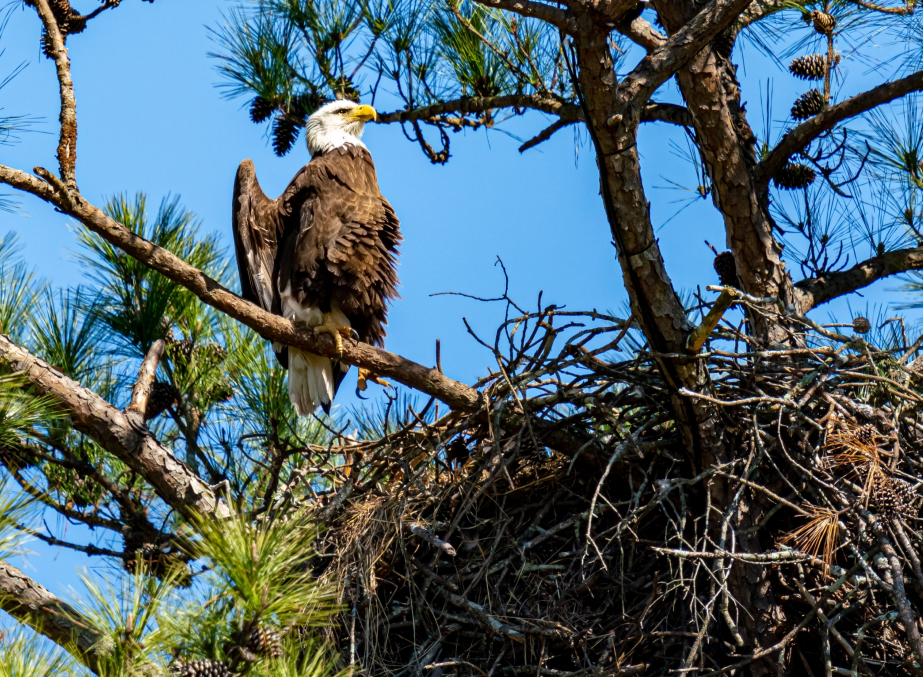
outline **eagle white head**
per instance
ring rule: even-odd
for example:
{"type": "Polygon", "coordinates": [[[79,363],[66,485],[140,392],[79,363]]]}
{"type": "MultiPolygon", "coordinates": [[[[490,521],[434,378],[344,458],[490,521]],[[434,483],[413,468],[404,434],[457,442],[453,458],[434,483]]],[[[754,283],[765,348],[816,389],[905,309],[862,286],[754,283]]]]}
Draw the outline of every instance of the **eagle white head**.
{"type": "Polygon", "coordinates": [[[313,156],[347,144],[364,146],[360,140],[366,122],[377,120],[377,114],[374,108],[368,105],[361,105],[348,100],[337,100],[322,106],[309,117],[306,125],[308,150],[313,156]]]}

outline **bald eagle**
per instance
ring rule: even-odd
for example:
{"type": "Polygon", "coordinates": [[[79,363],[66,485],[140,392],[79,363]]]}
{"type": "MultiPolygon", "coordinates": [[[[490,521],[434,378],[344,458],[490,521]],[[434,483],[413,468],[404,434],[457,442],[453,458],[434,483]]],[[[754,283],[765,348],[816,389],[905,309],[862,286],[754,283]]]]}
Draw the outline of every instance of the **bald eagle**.
{"type": "MultiPolygon", "coordinates": [[[[320,107],[307,121],[307,145],[313,159],[299,171],[279,198],[271,201],[260,188],[252,161],[243,160],[236,175],[232,208],[234,241],[243,298],[316,333],[330,333],[336,341],[338,353],[342,354],[344,336],[382,347],[384,342],[388,303],[397,297],[397,251],[401,238],[398,219],[390,203],[381,195],[371,154],[360,139],[365,122],[377,120],[373,107],[342,100],[320,107]]],[[[321,406],[327,412],[348,367],[340,361],[273,343],[278,361],[289,370],[289,395],[298,415],[307,416],[321,406]]],[[[367,379],[382,381],[360,368],[358,388],[364,391],[367,379]]]]}

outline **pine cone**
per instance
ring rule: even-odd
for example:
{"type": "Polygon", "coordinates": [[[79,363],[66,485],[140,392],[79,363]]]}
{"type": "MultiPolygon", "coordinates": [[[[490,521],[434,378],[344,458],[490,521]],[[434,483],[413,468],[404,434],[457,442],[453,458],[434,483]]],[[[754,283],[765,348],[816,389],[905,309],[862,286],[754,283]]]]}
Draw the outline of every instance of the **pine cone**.
{"type": "Polygon", "coordinates": [[[272,114],[275,108],[271,102],[261,96],[257,96],[252,100],[250,110],[250,117],[253,123],[261,123],[268,119],[272,114]]]}
{"type": "Polygon", "coordinates": [[[175,361],[179,360],[187,364],[192,355],[194,348],[194,344],[191,340],[185,339],[184,340],[174,341],[168,346],[167,351],[171,359],[175,361]]]}
{"type": "Polygon", "coordinates": [[[858,316],[853,320],[852,324],[854,331],[860,334],[865,334],[869,332],[871,328],[871,324],[869,320],[862,316],[858,316]]]}
{"type": "Polygon", "coordinates": [[[198,363],[206,363],[210,365],[216,365],[224,361],[227,356],[227,350],[218,344],[213,342],[209,342],[200,346],[196,346],[193,352],[198,363]]]}
{"type": "Polygon", "coordinates": [[[896,478],[892,478],[879,474],[872,489],[872,496],[883,517],[889,521],[898,518],[913,518],[916,514],[917,510],[914,504],[917,496],[913,486],[909,483],[896,478]]]}
{"type": "Polygon", "coordinates": [[[287,114],[278,116],[275,121],[273,128],[273,148],[276,155],[280,157],[284,156],[290,151],[298,137],[300,132],[297,121],[287,114]]]}
{"type": "Polygon", "coordinates": [[[260,656],[267,656],[275,658],[282,656],[281,635],[276,629],[263,626],[255,627],[251,632],[248,639],[247,648],[254,653],[260,656]]]}
{"type": "Polygon", "coordinates": [[[854,433],[854,437],[861,443],[867,446],[873,446],[878,433],[876,428],[870,424],[866,424],[858,428],[854,433]]]}
{"type": "Polygon", "coordinates": [[[151,391],[148,398],[144,417],[146,421],[155,418],[160,415],[169,408],[177,404],[179,397],[179,393],[171,384],[158,381],[154,381],[151,387],[151,391]]]}
{"type": "Polygon", "coordinates": [[[872,489],[872,496],[883,518],[889,519],[897,515],[900,507],[900,501],[891,484],[891,479],[879,473],[874,482],[872,489]]]}
{"type": "Polygon", "coordinates": [[[729,251],[725,251],[715,256],[713,263],[714,268],[722,285],[739,288],[739,280],[737,275],[736,264],[733,254],[729,251]]]}
{"type": "Polygon", "coordinates": [[[836,20],[832,15],[816,10],[810,13],[810,18],[812,19],[814,28],[817,33],[828,34],[832,32],[836,25],[836,20]]]}
{"type": "Polygon", "coordinates": [[[171,665],[171,672],[177,677],[231,677],[232,673],[228,667],[224,662],[208,659],[201,659],[186,663],[182,661],[178,661],[171,665]]]}
{"type": "Polygon", "coordinates": [[[40,38],[40,45],[41,51],[46,57],[50,59],[54,59],[55,54],[54,53],[52,43],[48,38],[47,33],[43,28],[42,34],[40,38]]]}
{"type": "Polygon", "coordinates": [[[899,502],[901,516],[905,518],[911,518],[916,517],[917,512],[916,503],[917,494],[913,485],[906,481],[891,477],[890,482],[892,491],[895,495],[899,502]]]}
{"type": "Polygon", "coordinates": [[[799,57],[791,61],[789,68],[790,72],[797,78],[803,80],[816,80],[823,79],[826,71],[826,57],[821,54],[812,54],[799,57]]]}
{"type": "Polygon", "coordinates": [[[772,179],[777,188],[788,190],[793,190],[805,188],[815,181],[816,175],[813,169],[804,164],[789,162],[772,179]]]}
{"type": "Polygon", "coordinates": [[[791,112],[791,117],[797,120],[802,120],[810,118],[821,112],[825,106],[825,102],[823,94],[818,89],[812,89],[807,92],[798,98],[792,107],[791,112]]]}

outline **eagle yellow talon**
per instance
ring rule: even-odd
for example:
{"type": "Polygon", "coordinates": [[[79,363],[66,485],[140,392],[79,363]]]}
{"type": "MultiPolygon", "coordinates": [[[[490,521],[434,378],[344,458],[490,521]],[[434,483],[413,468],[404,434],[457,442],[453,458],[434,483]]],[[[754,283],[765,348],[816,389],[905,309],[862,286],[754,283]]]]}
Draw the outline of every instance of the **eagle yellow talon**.
{"type": "Polygon", "coordinates": [[[352,338],[355,332],[350,326],[338,326],[326,317],[324,323],[314,327],[314,333],[317,334],[325,333],[331,335],[334,339],[338,356],[342,356],[344,348],[343,338],[344,336],[352,338]]]}
{"type": "Polygon", "coordinates": [[[370,370],[363,368],[359,368],[357,386],[357,390],[364,391],[367,389],[367,382],[370,381],[384,387],[392,387],[388,381],[373,374],[370,370]]]}

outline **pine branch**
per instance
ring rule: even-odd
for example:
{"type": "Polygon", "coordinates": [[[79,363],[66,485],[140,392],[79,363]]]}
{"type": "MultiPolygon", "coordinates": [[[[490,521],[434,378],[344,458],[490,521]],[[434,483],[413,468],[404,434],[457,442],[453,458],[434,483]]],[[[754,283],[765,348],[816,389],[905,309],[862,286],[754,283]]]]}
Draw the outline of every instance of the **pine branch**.
{"type": "Polygon", "coordinates": [[[75,173],[77,130],[76,105],[68,55],[62,35],[47,0],[33,0],[46,32],[46,39],[50,44],[56,67],[60,96],[60,133],[57,153],[61,178],[71,189],[76,189],[75,173]]]}
{"type": "Polygon", "coordinates": [[[889,252],[866,260],[845,271],[829,273],[821,277],[802,280],[795,285],[798,291],[800,312],[804,313],[811,309],[844,295],[852,293],[886,277],[904,272],[923,269],[923,246],[889,252]]]}
{"type": "Polygon", "coordinates": [[[785,164],[791,156],[807,147],[813,140],[833,128],[836,124],[911,93],[923,90],[923,71],[918,71],[906,77],[881,85],[830,107],[788,132],[779,143],[757,167],[758,176],[757,183],[759,189],[764,192],[768,189],[769,181],[785,164]]]}
{"type": "Polygon", "coordinates": [[[525,17],[533,17],[555,26],[567,34],[572,34],[576,29],[574,19],[569,11],[531,0],[475,0],[478,4],[515,13],[525,17]]]}
{"type": "Polygon", "coordinates": [[[80,621],[80,616],[75,609],[14,567],[0,559],[0,607],[18,621],[28,625],[49,639],[72,653],[94,673],[100,674],[100,655],[107,647],[99,645],[103,637],[88,624],[80,621]]]}
{"type": "Polygon", "coordinates": [[[627,25],[616,26],[616,30],[624,35],[634,42],[648,51],[652,52],[660,47],[666,42],[667,38],[655,29],[650,23],[643,19],[639,18],[627,25]]]}
{"type": "Polygon", "coordinates": [[[27,351],[17,346],[5,336],[0,335],[0,362],[23,374],[37,394],[50,397],[69,414],[73,427],[86,435],[149,482],[161,498],[180,513],[188,517],[201,514],[223,517],[228,514],[228,508],[209,487],[151,435],[133,426],[128,417],[95,393],[81,386],[27,351]]]}
{"type": "Polygon", "coordinates": [[[548,140],[559,130],[573,123],[559,119],[544,129],[538,134],[521,145],[518,150],[521,153],[535,147],[548,140]]]}
{"type": "MultiPolygon", "coordinates": [[[[380,114],[377,123],[400,123],[416,121],[437,122],[441,116],[448,114],[477,114],[496,109],[516,107],[527,108],[558,116],[563,125],[584,121],[583,111],[578,105],[539,95],[506,95],[494,97],[465,97],[415,109],[398,111],[380,114]]],[[[641,122],[663,122],[684,126],[692,126],[692,118],[685,107],[674,104],[650,102],[641,110],[641,122]]]]}
{"type": "Polygon", "coordinates": [[[637,106],[642,102],[646,102],[658,87],[665,82],[697,54],[722,30],[733,22],[753,0],[714,0],[690,21],[638,64],[632,72],[622,80],[617,90],[619,98],[628,109],[637,106]]]}
{"type": "Polygon", "coordinates": [[[538,95],[506,95],[493,97],[464,97],[435,104],[420,108],[379,114],[377,123],[399,123],[415,121],[434,121],[438,116],[453,113],[460,114],[483,113],[494,109],[515,107],[532,109],[558,116],[565,121],[575,121],[582,120],[582,113],[579,106],[546,96],[538,95]]]}
{"type": "Polygon", "coordinates": [[[335,342],[330,336],[299,331],[286,319],[265,311],[241,298],[201,271],[170,252],[140,237],[85,200],[79,193],[71,191],[46,170],[39,168],[35,169],[48,183],[43,183],[25,172],[0,165],[0,182],[28,192],[50,203],[140,262],[194,293],[202,301],[253,329],[267,340],[275,341],[319,355],[340,359],[345,363],[366,368],[376,375],[392,378],[410,387],[434,396],[452,407],[465,411],[476,411],[482,404],[482,397],[474,388],[445,377],[435,369],[428,368],[396,355],[365,344],[347,341],[341,356],[337,352],[335,342]]]}
{"type": "Polygon", "coordinates": [[[154,342],[141,364],[136,382],[133,387],[130,404],[125,413],[136,427],[143,427],[147,408],[147,404],[158,366],[166,346],[165,342],[161,339],[154,342]]]}

